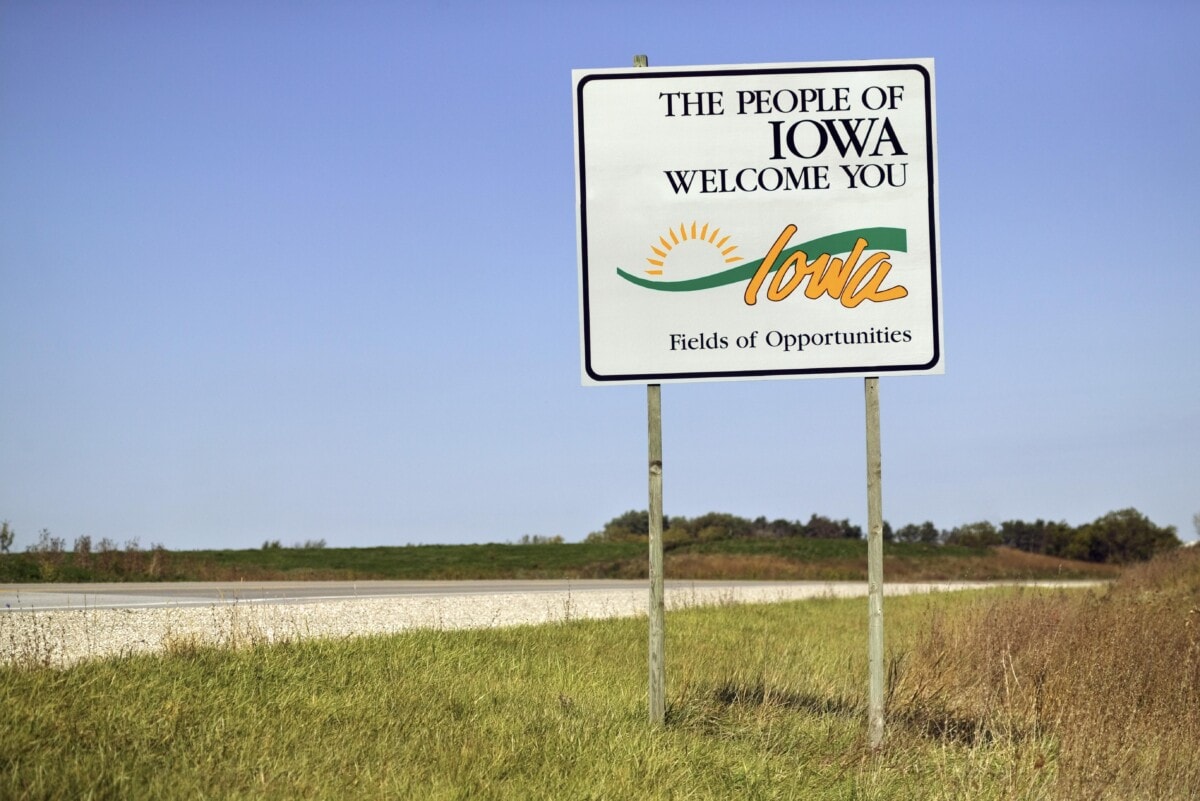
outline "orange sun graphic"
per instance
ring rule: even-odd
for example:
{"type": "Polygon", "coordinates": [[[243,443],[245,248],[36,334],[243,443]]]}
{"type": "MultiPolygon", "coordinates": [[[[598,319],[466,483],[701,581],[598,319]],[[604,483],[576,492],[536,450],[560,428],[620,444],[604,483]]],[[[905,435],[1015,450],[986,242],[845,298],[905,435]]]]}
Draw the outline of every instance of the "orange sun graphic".
{"type": "Polygon", "coordinates": [[[741,261],[743,257],[731,255],[733,251],[737,249],[737,245],[727,245],[731,235],[720,236],[721,232],[720,228],[713,228],[710,232],[710,225],[706,223],[698,229],[698,223],[694,220],[690,226],[682,223],[677,229],[669,229],[667,234],[661,235],[657,244],[651,245],[654,257],[647,257],[647,261],[655,267],[644,271],[651,275],[661,275],[667,258],[674,248],[684,242],[691,240],[711,243],[719,252],[725,263],[729,264],[741,261]]]}

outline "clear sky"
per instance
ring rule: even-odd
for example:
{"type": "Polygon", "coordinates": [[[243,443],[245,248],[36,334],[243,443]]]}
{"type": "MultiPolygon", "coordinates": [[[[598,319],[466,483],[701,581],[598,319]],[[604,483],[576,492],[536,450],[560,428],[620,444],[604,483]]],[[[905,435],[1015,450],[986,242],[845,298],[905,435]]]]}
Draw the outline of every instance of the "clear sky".
{"type": "MultiPolygon", "coordinates": [[[[623,510],[646,507],[645,389],[580,386],[571,69],[625,67],[641,52],[656,66],[933,57],[936,64],[945,375],[881,378],[885,517],[894,525],[931,520],[944,529],[969,521],[1044,518],[1079,524],[1130,505],[1189,540],[1200,503],[1200,271],[1197,262],[1200,3],[1190,2],[521,2],[0,2],[0,511],[26,547],[43,527],[70,543],[80,535],[178,548],[241,547],[324,538],[330,546],[515,540],[525,534],[581,538],[623,510]]],[[[667,384],[663,390],[666,513],[866,520],[862,379],[667,384]]]]}

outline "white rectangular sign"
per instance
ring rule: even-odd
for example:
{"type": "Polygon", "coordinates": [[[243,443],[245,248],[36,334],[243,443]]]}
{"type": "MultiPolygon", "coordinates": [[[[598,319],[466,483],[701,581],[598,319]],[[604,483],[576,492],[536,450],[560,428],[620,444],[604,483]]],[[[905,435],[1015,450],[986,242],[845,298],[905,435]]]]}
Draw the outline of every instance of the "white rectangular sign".
{"type": "Polygon", "coordinates": [[[573,71],[576,155],[582,364],[584,384],[928,373],[943,372],[938,252],[933,61],[917,60],[573,71]]]}

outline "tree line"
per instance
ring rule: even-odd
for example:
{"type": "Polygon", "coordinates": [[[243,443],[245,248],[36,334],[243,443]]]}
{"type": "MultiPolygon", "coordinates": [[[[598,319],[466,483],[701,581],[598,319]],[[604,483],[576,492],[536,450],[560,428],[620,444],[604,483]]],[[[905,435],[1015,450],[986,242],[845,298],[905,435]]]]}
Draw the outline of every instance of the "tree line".
{"type": "MultiPolygon", "coordinates": [[[[940,529],[930,521],[917,524],[911,523],[895,529],[885,520],[883,527],[884,541],[979,548],[1004,546],[1029,552],[1074,560],[1118,564],[1145,560],[1159,552],[1181,545],[1174,526],[1158,526],[1136,509],[1128,508],[1110,512],[1089,523],[1074,527],[1065,522],[1008,520],[998,526],[988,521],[968,523],[949,529],[940,529]]],[[[769,521],[763,515],[752,520],[728,513],[712,512],[695,517],[663,516],[663,547],[676,547],[686,543],[745,538],[775,539],[793,537],[863,539],[863,529],[846,519],[837,520],[813,513],[807,522],[780,519],[769,521]]],[[[608,521],[601,530],[588,535],[587,542],[617,542],[647,540],[650,516],[646,510],[630,510],[608,521]]]]}

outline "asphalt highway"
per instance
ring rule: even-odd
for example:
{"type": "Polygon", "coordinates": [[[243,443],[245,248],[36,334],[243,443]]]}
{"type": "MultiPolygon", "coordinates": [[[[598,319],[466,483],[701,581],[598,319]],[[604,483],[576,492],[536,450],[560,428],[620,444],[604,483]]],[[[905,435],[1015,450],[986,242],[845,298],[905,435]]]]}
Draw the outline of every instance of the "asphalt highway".
{"type": "MultiPolygon", "coordinates": [[[[508,594],[583,593],[617,590],[648,591],[648,581],[644,580],[488,580],[466,581],[317,581],[25,584],[0,585],[0,611],[34,611],[157,608],[243,604],[303,604],[330,601],[425,597],[446,597],[508,594]]],[[[794,597],[866,596],[867,582],[783,582],[666,580],[667,590],[734,590],[738,588],[776,588],[794,597]]],[[[910,584],[885,584],[885,595],[987,586],[976,582],[926,582],[910,584]]],[[[1055,586],[1081,586],[1095,582],[1019,582],[1055,586]]]]}
{"type": "MultiPolygon", "coordinates": [[[[154,608],[255,603],[307,603],[341,600],[429,596],[444,597],[487,594],[572,592],[581,593],[609,590],[648,590],[647,580],[476,580],[472,581],[302,581],[36,584],[0,585],[0,609],[38,611],[75,609],[154,608]]],[[[792,587],[811,585],[816,595],[829,585],[824,582],[668,581],[666,587],[675,588],[792,587]]]]}

